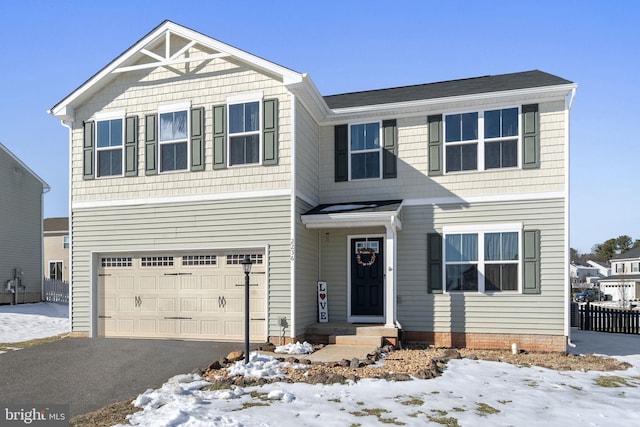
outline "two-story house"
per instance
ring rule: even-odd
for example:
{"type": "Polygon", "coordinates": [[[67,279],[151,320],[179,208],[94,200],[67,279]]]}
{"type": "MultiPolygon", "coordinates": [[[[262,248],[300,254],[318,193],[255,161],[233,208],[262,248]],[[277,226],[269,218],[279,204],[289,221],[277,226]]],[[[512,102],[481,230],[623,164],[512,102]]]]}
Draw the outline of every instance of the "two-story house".
{"type": "Polygon", "coordinates": [[[69,221],[68,217],[57,217],[55,218],[45,218],[43,225],[44,263],[43,267],[46,279],[69,282],[69,221]]]}
{"type": "Polygon", "coordinates": [[[49,110],[69,131],[72,175],[71,186],[72,327],[73,335],[232,340],[243,338],[243,257],[251,256],[251,336],[253,340],[304,339],[318,319],[318,297],[326,298],[329,323],[377,323],[391,332],[401,328],[403,340],[482,348],[503,348],[517,342],[521,348],[564,351],[568,332],[568,193],[569,113],[577,84],[538,70],[322,97],[307,73],[297,72],[166,20],[49,110]],[[327,292],[318,294],[318,281],[327,292]]]}
{"type": "Polygon", "coordinates": [[[611,276],[605,278],[600,280],[601,289],[603,293],[610,296],[613,301],[627,302],[640,299],[640,247],[635,247],[622,254],[617,255],[610,260],[611,268],[611,276]]]}
{"type": "Polygon", "coordinates": [[[44,194],[50,190],[49,185],[4,145],[0,145],[0,304],[30,303],[42,301],[43,253],[43,241],[42,236],[43,228],[44,194]]]}

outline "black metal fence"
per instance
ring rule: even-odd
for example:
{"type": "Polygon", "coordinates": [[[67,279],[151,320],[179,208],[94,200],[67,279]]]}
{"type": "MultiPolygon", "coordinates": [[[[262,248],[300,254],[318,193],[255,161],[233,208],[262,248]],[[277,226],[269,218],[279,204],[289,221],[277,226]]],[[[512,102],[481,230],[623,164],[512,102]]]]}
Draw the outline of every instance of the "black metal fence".
{"type": "Polygon", "coordinates": [[[612,308],[587,303],[582,305],[578,309],[578,326],[580,330],[592,331],[631,334],[640,334],[640,310],[612,308]]]}

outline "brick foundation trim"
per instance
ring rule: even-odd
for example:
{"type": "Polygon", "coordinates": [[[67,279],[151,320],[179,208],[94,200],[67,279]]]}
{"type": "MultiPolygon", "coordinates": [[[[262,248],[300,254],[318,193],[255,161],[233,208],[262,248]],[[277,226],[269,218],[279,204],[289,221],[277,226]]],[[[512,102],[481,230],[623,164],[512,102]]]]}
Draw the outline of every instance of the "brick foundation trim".
{"type": "Polygon", "coordinates": [[[85,332],[71,332],[69,335],[69,337],[74,338],[89,338],[89,333],[85,332]]]}
{"type": "Polygon", "coordinates": [[[454,348],[483,349],[511,349],[514,342],[520,350],[543,352],[566,352],[566,337],[561,335],[514,334],[463,333],[435,332],[403,331],[403,341],[407,343],[412,342],[426,343],[440,347],[454,348]]]}

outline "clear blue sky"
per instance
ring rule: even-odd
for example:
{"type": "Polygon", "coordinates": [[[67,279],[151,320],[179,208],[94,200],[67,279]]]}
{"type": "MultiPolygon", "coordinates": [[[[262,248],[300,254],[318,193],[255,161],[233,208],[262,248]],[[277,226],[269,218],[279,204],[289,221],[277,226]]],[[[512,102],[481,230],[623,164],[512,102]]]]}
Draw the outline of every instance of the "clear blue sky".
{"type": "Polygon", "coordinates": [[[66,1],[0,0],[0,118],[0,140],[53,188],[45,197],[45,217],[68,216],[68,132],[46,111],[167,18],[175,22],[299,72],[308,72],[323,95],[538,69],[566,78],[580,84],[572,113],[571,142],[571,246],[585,253],[595,244],[622,234],[640,239],[639,194],[640,133],[632,127],[640,122],[640,2],[628,1],[452,1],[300,1],[161,1],[66,1]]]}

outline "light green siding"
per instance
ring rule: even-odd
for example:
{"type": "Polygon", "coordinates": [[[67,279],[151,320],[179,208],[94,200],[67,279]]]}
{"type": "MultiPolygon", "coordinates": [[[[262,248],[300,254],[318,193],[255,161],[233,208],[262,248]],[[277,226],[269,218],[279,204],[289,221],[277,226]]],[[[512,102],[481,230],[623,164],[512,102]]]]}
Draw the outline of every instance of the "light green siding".
{"type": "Polygon", "coordinates": [[[91,271],[91,254],[102,252],[114,253],[132,251],[146,252],[214,248],[260,248],[267,247],[269,335],[278,335],[277,318],[290,315],[290,197],[273,197],[269,198],[251,198],[229,201],[210,201],[156,204],[102,208],[77,209],[72,212],[73,230],[73,332],[91,333],[91,306],[90,299],[95,285],[89,276],[96,271],[91,271]]]}
{"type": "Polygon", "coordinates": [[[295,125],[296,133],[296,190],[304,196],[318,200],[320,196],[319,191],[319,127],[301,103],[296,102],[296,121],[295,125]]]}
{"type": "Polygon", "coordinates": [[[562,199],[523,202],[480,203],[462,206],[449,205],[442,208],[430,206],[408,206],[403,209],[403,230],[398,234],[399,244],[397,272],[398,276],[398,319],[406,330],[420,331],[502,333],[564,334],[564,282],[565,268],[564,261],[565,247],[563,219],[565,206],[562,199]],[[480,294],[472,293],[428,294],[426,285],[427,233],[435,231],[441,232],[443,226],[464,225],[477,225],[521,222],[525,230],[540,230],[541,240],[541,293],[534,295],[511,293],[480,294]]]}
{"type": "MultiPolygon", "coordinates": [[[[26,302],[33,302],[41,300],[43,270],[42,269],[42,200],[43,184],[18,162],[0,147],[0,286],[0,303],[10,303],[13,299],[13,294],[3,292],[6,282],[14,278],[14,268],[21,268],[23,272],[23,283],[26,287],[26,302]]],[[[22,291],[19,296],[19,303],[23,301],[22,291]]]]}
{"type": "Polygon", "coordinates": [[[295,279],[295,324],[296,330],[291,332],[291,336],[298,336],[305,333],[304,328],[310,324],[317,322],[317,284],[318,280],[320,255],[318,241],[321,230],[311,230],[306,228],[302,223],[299,216],[313,207],[298,199],[296,207],[296,223],[295,227],[296,231],[295,248],[295,266],[296,270],[295,279]]]}

